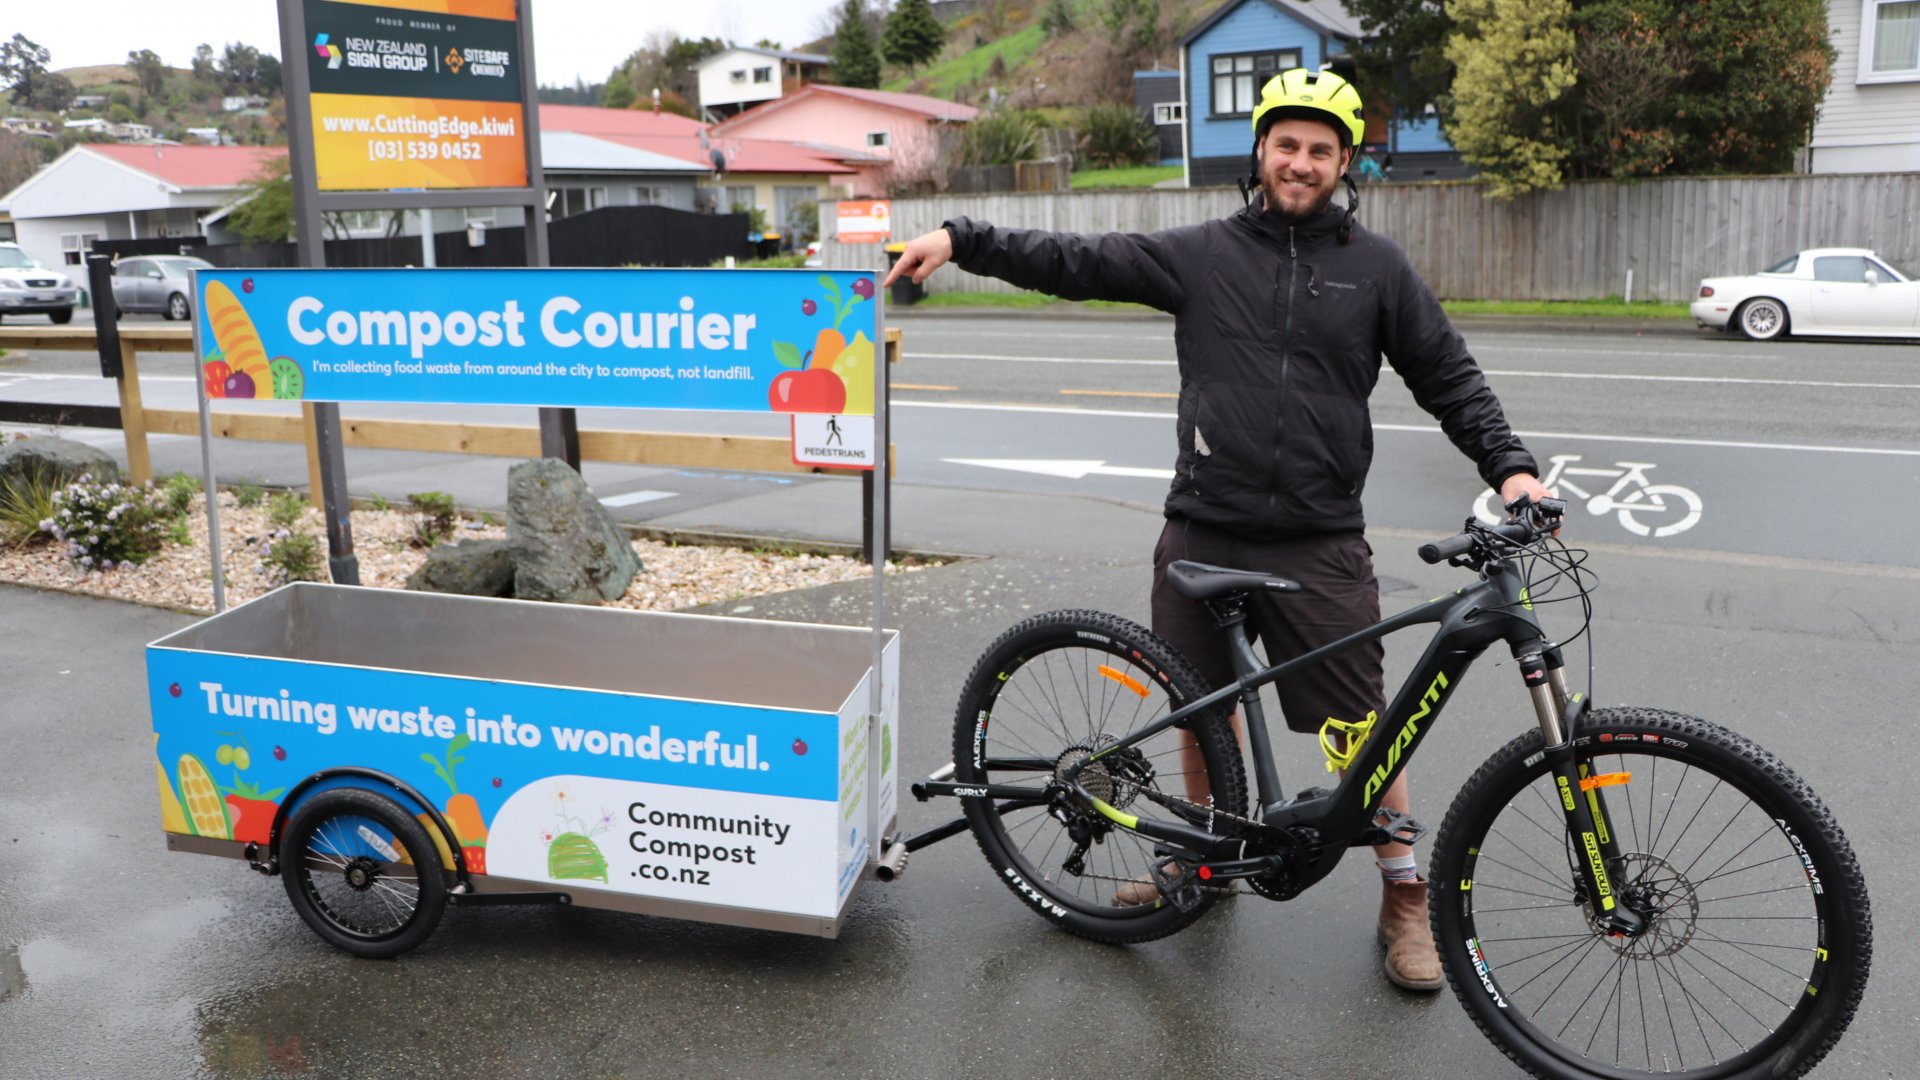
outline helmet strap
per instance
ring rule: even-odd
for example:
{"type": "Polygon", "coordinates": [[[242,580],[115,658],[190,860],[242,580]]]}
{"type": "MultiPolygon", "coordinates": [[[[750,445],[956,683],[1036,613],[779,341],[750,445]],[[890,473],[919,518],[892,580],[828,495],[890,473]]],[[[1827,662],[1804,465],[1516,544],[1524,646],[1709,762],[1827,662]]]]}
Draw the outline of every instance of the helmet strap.
{"type": "Polygon", "coordinates": [[[1348,201],[1343,219],[1337,230],[1337,240],[1340,245],[1345,245],[1350,242],[1359,203],[1359,195],[1357,187],[1349,172],[1342,174],[1342,179],[1348,190],[1348,201]]]}
{"type": "Polygon", "coordinates": [[[1260,187],[1259,163],[1258,150],[1261,140],[1257,134],[1250,155],[1250,168],[1249,175],[1238,180],[1237,183],[1243,197],[1243,206],[1250,206],[1252,192],[1260,187]]]}

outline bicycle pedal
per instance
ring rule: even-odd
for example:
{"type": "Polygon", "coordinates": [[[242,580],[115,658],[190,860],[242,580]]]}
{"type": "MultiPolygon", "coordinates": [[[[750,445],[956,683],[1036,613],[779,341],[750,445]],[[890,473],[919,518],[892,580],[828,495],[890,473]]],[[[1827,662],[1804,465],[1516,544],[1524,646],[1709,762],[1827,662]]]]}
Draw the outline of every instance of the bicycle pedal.
{"type": "Polygon", "coordinates": [[[1164,899],[1181,912],[1190,912],[1203,902],[1198,873],[1199,863],[1183,853],[1156,853],[1156,862],[1148,869],[1152,880],[1164,899]]]}
{"type": "Polygon", "coordinates": [[[1385,806],[1377,807],[1371,818],[1371,828],[1362,833],[1356,842],[1356,846],[1377,846],[1388,843],[1396,843],[1412,846],[1430,830],[1411,816],[1385,806]]]}

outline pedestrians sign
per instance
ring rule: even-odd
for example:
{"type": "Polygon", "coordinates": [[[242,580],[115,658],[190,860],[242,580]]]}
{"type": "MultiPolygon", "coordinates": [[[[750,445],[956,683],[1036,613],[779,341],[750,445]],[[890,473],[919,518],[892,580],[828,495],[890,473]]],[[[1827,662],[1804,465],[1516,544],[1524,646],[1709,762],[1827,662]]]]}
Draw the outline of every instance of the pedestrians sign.
{"type": "Polygon", "coordinates": [[[875,429],[873,416],[823,414],[795,414],[792,419],[793,460],[796,464],[872,470],[875,465],[875,429]]]}

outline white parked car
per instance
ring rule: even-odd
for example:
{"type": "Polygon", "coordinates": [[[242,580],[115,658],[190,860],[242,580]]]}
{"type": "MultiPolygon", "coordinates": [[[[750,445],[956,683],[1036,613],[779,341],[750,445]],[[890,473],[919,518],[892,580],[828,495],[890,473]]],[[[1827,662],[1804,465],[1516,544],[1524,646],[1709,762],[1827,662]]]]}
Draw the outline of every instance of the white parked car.
{"type": "Polygon", "coordinates": [[[80,293],[66,274],[41,267],[15,243],[0,243],[0,319],[14,314],[45,313],[55,324],[65,324],[71,321],[80,293]]]}
{"type": "Polygon", "coordinates": [[[1854,248],[1808,249],[1758,274],[1703,279],[1690,312],[1698,326],[1725,331],[1737,330],[1751,339],[1766,340],[1790,334],[1879,337],[1920,337],[1920,285],[1870,250],[1854,248]]]}

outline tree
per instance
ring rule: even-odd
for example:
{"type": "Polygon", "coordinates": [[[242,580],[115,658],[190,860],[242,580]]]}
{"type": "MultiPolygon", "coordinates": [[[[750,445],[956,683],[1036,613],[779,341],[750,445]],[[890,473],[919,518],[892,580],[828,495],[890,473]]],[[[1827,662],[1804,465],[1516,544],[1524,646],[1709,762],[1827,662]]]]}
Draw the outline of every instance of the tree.
{"type": "Polygon", "coordinates": [[[235,42],[225,46],[217,68],[231,89],[245,93],[257,92],[259,87],[260,65],[260,53],[258,49],[243,43],[235,42]]]}
{"type": "Polygon", "coordinates": [[[600,101],[602,107],[617,109],[625,109],[633,107],[637,99],[635,90],[626,72],[621,69],[615,69],[608,78],[600,101]]]}
{"type": "Polygon", "coordinates": [[[214,51],[209,44],[203,43],[196,48],[191,65],[192,76],[196,81],[210,83],[216,81],[217,76],[214,51]]]}
{"type": "Polygon", "coordinates": [[[1075,29],[1075,20],[1071,0],[1050,0],[1042,19],[1042,26],[1049,38],[1056,38],[1075,29]]]}
{"type": "Polygon", "coordinates": [[[1431,106],[1443,114],[1454,75],[1446,46],[1455,26],[1447,8],[1438,0],[1341,0],[1345,7],[1362,25],[1364,37],[1353,45],[1357,88],[1366,102],[1390,103],[1403,115],[1421,115],[1431,106]]]}
{"type": "Polygon", "coordinates": [[[77,88],[67,77],[58,73],[49,72],[37,78],[32,96],[27,103],[30,107],[41,110],[57,112],[66,110],[77,95],[77,88]]]}
{"type": "Polygon", "coordinates": [[[843,86],[872,89],[878,89],[880,74],[880,58],[867,23],[863,0],[846,0],[836,27],[832,58],[832,71],[835,83],[843,86]]]}
{"type": "Polygon", "coordinates": [[[1808,143],[1815,115],[1830,86],[1835,59],[1823,0],[1717,0],[1707,5],[1670,0],[1657,5],[1659,19],[1670,20],[1676,41],[1694,60],[1668,102],[1678,149],[1673,170],[1686,173],[1774,173],[1790,171],[1797,151],[1808,143]]]}
{"type": "Polygon", "coordinates": [[[1465,161],[1477,168],[1491,182],[1490,195],[1503,199],[1530,191],[1559,187],[1569,150],[1552,122],[1554,105],[1576,82],[1571,0],[1448,0],[1447,11],[1456,26],[1445,51],[1456,71],[1452,86],[1454,106],[1449,135],[1465,161]]]}
{"type": "Polygon", "coordinates": [[[945,43],[945,29],[932,12],[926,0],[899,0],[898,6],[886,18],[880,46],[886,60],[907,67],[910,75],[916,65],[934,60],[940,53],[945,43]]]}
{"type": "Polygon", "coordinates": [[[238,193],[234,206],[225,219],[226,225],[247,243],[268,243],[285,241],[292,235],[294,228],[294,209],[289,160],[286,156],[278,156],[271,161],[238,193]]]}
{"type": "Polygon", "coordinates": [[[47,160],[37,143],[49,143],[49,140],[32,139],[11,131],[0,130],[0,194],[10,192],[31,177],[47,160]]]}
{"type": "Polygon", "coordinates": [[[283,79],[282,66],[277,56],[271,53],[261,52],[258,56],[258,88],[261,93],[270,97],[282,94],[283,79]]]}
{"type": "Polygon", "coordinates": [[[48,77],[47,64],[50,59],[50,51],[27,38],[23,34],[15,33],[10,41],[0,44],[0,84],[10,88],[12,100],[17,104],[38,107],[33,103],[40,92],[41,81],[48,77]]]}
{"type": "Polygon", "coordinates": [[[127,64],[133,71],[143,94],[150,96],[159,94],[163,88],[167,69],[160,57],[150,49],[142,49],[137,51],[129,50],[127,57],[127,64]]]}

